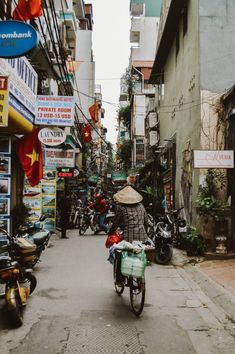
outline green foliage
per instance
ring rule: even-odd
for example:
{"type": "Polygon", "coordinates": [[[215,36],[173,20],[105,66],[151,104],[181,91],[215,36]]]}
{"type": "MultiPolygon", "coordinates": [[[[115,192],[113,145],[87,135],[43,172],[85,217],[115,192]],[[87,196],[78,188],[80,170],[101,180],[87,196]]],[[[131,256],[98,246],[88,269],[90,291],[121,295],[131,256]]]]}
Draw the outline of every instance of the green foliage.
{"type": "Polygon", "coordinates": [[[120,146],[118,150],[118,154],[123,163],[125,171],[126,170],[128,170],[131,166],[131,152],[132,144],[131,140],[125,140],[121,146],[120,146]]]}
{"type": "Polygon", "coordinates": [[[201,186],[200,184],[199,188],[199,192],[196,201],[197,209],[199,213],[199,215],[206,215],[204,216],[212,215],[214,214],[214,210],[220,208],[224,208],[228,205],[225,203],[217,197],[218,191],[223,189],[225,186],[225,177],[224,173],[218,170],[210,169],[209,169],[207,173],[205,181],[205,185],[201,186]]]}
{"type": "Polygon", "coordinates": [[[187,228],[187,231],[185,235],[184,236],[184,241],[187,252],[188,255],[197,256],[202,256],[204,253],[206,249],[205,241],[204,240],[202,236],[194,227],[191,226],[187,228]]]}
{"type": "Polygon", "coordinates": [[[122,121],[123,125],[129,130],[130,130],[131,124],[131,110],[129,104],[128,106],[120,108],[119,113],[118,111],[118,115],[119,121],[122,121]]]}

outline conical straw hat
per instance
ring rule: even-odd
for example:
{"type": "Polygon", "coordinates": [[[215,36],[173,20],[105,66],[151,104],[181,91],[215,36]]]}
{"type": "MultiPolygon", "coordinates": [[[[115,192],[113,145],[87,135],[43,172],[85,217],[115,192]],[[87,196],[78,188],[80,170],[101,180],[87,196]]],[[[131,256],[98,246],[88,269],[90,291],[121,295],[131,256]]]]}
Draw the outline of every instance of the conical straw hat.
{"type": "Polygon", "coordinates": [[[114,195],[113,197],[115,201],[124,204],[134,204],[138,203],[142,201],[143,197],[130,186],[126,186],[120,191],[115,194],[114,195]]]}

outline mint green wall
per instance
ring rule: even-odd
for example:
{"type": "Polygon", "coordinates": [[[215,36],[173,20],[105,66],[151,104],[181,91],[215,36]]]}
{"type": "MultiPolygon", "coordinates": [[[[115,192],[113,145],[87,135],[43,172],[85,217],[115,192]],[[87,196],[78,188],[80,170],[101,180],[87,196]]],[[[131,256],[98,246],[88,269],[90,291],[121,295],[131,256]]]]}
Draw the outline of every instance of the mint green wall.
{"type": "Polygon", "coordinates": [[[162,2],[162,0],[131,0],[132,3],[141,4],[145,3],[146,12],[145,15],[147,17],[160,17],[161,8],[162,2]]]}

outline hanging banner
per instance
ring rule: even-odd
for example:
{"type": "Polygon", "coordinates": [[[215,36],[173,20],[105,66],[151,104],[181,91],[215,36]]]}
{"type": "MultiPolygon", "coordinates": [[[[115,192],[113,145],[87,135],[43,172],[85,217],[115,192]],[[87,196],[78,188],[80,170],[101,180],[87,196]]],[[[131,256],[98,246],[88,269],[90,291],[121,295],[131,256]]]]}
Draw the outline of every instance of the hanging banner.
{"type": "Polygon", "coordinates": [[[46,147],[45,152],[45,166],[48,167],[75,167],[75,151],[73,150],[52,149],[47,149],[46,147]]]}
{"type": "Polygon", "coordinates": [[[49,96],[37,95],[37,111],[36,115],[35,124],[41,125],[58,126],[74,126],[74,111],[75,101],[73,96],[49,96]]]}
{"type": "Polygon", "coordinates": [[[9,96],[8,83],[8,77],[6,76],[0,76],[0,127],[7,127],[8,125],[8,100],[9,96]]]}

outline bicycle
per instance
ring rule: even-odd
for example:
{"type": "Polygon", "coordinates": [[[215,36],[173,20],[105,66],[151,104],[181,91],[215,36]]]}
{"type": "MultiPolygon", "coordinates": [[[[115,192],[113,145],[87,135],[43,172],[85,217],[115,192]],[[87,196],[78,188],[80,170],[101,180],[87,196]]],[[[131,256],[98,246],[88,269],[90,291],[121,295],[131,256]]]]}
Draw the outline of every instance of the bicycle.
{"type": "MultiPolygon", "coordinates": [[[[130,291],[130,301],[132,310],[135,315],[138,316],[142,313],[144,307],[146,287],[145,282],[145,276],[141,277],[128,276],[122,275],[122,283],[117,283],[117,273],[120,272],[121,254],[122,252],[127,251],[127,249],[119,248],[117,247],[115,251],[115,258],[113,268],[114,285],[116,293],[121,296],[123,292],[125,287],[129,287],[130,291]]],[[[128,249],[128,253],[136,253],[137,250],[133,248],[134,249],[128,249]]]]}

